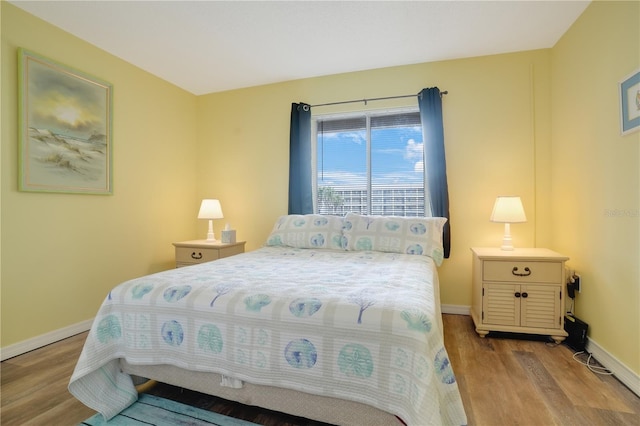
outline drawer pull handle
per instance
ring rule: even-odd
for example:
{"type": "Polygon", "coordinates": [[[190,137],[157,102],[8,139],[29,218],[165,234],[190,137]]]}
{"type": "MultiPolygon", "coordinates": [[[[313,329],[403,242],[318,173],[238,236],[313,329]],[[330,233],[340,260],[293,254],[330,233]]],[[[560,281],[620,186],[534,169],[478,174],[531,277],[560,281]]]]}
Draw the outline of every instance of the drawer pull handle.
{"type": "Polygon", "coordinates": [[[195,254],[197,253],[193,252],[192,251],[191,258],[197,260],[202,259],[203,256],[201,252],[200,251],[197,255],[195,254]]]}
{"type": "Polygon", "coordinates": [[[517,267],[513,267],[512,272],[513,275],[518,276],[527,276],[531,275],[531,271],[529,267],[525,267],[524,269],[524,273],[519,273],[518,271],[518,267],[516,266],[517,267]]]}
{"type": "Polygon", "coordinates": [[[517,292],[513,295],[517,298],[520,298],[521,297],[521,293],[519,292],[517,292]]]}
{"type": "Polygon", "coordinates": [[[528,297],[528,293],[524,292],[522,294],[522,298],[526,298],[528,297]]]}

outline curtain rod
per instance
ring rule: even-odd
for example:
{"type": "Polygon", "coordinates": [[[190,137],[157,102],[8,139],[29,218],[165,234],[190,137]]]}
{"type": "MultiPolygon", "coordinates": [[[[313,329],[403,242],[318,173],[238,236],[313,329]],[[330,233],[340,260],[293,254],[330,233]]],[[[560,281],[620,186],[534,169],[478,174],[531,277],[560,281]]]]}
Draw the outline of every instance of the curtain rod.
{"type": "MultiPolygon", "coordinates": [[[[411,95],[402,95],[386,97],[382,97],[367,99],[363,99],[343,101],[327,103],[322,104],[310,105],[310,107],[316,107],[336,105],[342,104],[353,103],[364,102],[365,105],[370,101],[388,100],[393,99],[405,98],[418,96],[420,94],[413,94],[411,95]]],[[[441,91],[440,96],[448,94],[448,91],[441,91]]]]}

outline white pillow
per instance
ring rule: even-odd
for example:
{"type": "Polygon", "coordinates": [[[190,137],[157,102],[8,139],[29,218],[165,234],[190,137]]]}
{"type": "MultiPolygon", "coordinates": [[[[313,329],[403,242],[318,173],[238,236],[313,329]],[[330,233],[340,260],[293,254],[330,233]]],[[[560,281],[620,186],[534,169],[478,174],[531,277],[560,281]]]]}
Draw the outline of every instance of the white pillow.
{"type": "Polygon", "coordinates": [[[348,212],[344,220],[343,232],[346,239],[346,249],[356,251],[377,251],[429,256],[433,258],[439,267],[444,259],[444,251],[442,241],[443,226],[448,219],[439,217],[408,217],[386,216],[366,216],[348,212]]]}
{"type": "Polygon", "coordinates": [[[344,249],[342,229],[343,223],[343,217],[337,216],[313,214],[306,215],[289,215],[281,216],[276,222],[266,242],[266,246],[285,246],[297,248],[334,249],[344,249]]]}

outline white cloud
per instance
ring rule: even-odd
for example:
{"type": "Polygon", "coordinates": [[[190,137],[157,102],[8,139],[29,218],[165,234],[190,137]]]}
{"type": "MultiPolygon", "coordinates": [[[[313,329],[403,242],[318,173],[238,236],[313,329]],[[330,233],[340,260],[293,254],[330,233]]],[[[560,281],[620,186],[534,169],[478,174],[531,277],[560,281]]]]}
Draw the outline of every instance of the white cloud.
{"type": "Polygon", "coordinates": [[[422,161],[423,155],[423,142],[416,142],[412,139],[409,139],[405,148],[405,152],[404,157],[408,160],[415,160],[422,161]]]}

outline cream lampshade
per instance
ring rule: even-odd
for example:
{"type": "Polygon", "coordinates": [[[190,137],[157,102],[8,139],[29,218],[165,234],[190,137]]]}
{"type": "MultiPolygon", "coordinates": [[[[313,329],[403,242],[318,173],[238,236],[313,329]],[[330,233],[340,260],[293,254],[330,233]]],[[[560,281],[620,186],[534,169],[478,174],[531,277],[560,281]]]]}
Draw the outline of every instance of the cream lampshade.
{"type": "Polygon", "coordinates": [[[520,197],[516,196],[499,196],[496,200],[490,219],[491,222],[504,223],[505,227],[503,242],[501,249],[504,250],[514,250],[514,248],[510,231],[510,224],[526,222],[526,217],[520,197]]]}
{"type": "Polygon", "coordinates": [[[202,201],[198,215],[198,219],[208,219],[208,228],[207,241],[216,241],[213,229],[213,219],[220,219],[224,217],[219,200],[215,199],[204,199],[202,201]]]}

